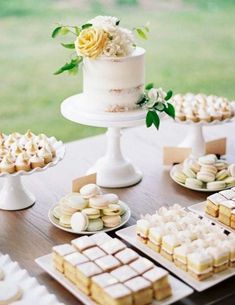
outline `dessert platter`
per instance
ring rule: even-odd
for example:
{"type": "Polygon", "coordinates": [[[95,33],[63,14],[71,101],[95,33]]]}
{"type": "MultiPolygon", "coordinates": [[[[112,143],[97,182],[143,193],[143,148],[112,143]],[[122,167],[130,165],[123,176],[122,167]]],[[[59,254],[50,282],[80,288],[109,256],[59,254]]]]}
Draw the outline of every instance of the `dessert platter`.
{"type": "Polygon", "coordinates": [[[103,194],[99,186],[95,184],[86,184],[80,189],[80,193],[76,193],[74,192],[67,195],[60,199],[59,204],[52,207],[49,211],[48,217],[52,224],[61,229],[68,232],[78,234],[93,234],[99,231],[107,232],[118,228],[124,225],[129,219],[131,215],[131,212],[127,204],[120,200],[116,194],[110,193],[103,194]]]}
{"type": "Polygon", "coordinates": [[[191,147],[193,155],[198,156],[205,154],[205,141],[202,130],[203,126],[209,126],[232,122],[235,116],[235,103],[223,97],[218,97],[213,95],[207,96],[204,94],[198,94],[188,93],[184,95],[179,94],[175,95],[172,99],[172,103],[175,108],[175,114],[176,118],[175,122],[181,124],[188,124],[190,128],[187,135],[183,141],[178,145],[181,147],[191,147]]]}
{"type": "Polygon", "coordinates": [[[188,212],[178,205],[174,205],[170,208],[162,207],[155,214],[143,216],[135,225],[116,232],[117,235],[146,254],[182,279],[188,284],[198,291],[202,291],[211,287],[221,282],[230,277],[235,275],[235,236],[232,232],[227,232],[217,224],[213,224],[210,220],[205,217],[201,217],[194,213],[188,212]]]}
{"type": "Polygon", "coordinates": [[[193,290],[172,276],[171,277],[165,269],[156,266],[149,260],[140,256],[137,252],[129,248],[121,241],[117,238],[112,238],[105,233],[101,232],[89,237],[85,236],[72,240],[70,244],[64,244],[52,247],[52,253],[36,259],[36,263],[40,266],[56,280],[86,305],[96,305],[94,304],[108,305],[113,304],[124,305],[140,304],[138,305],[150,304],[155,305],[159,304],[164,305],[170,304],[178,300],[191,294],[193,290]]]}
{"type": "Polygon", "coordinates": [[[49,293],[45,286],[40,285],[36,279],[30,276],[26,270],[20,268],[19,263],[12,261],[9,255],[2,255],[0,252],[0,304],[23,305],[32,305],[30,304],[39,305],[41,304],[46,305],[65,305],[59,302],[55,296],[49,293]]]}
{"type": "Polygon", "coordinates": [[[209,155],[204,155],[198,158],[191,157],[186,159],[182,164],[178,164],[173,166],[170,172],[171,178],[178,184],[186,188],[197,191],[207,192],[211,192],[223,190],[228,189],[235,186],[235,164],[230,164],[225,160],[216,158],[216,155],[208,154],[209,155]]]}
{"type": "Polygon", "coordinates": [[[65,148],[62,142],[57,140],[55,137],[48,137],[44,134],[36,135],[29,130],[23,135],[17,132],[7,135],[0,133],[0,177],[5,178],[5,182],[0,192],[0,209],[9,210],[18,210],[26,208],[34,204],[35,202],[35,197],[22,185],[21,176],[28,175],[38,172],[44,171],[56,165],[63,159],[65,152],[65,148]]]}
{"type": "Polygon", "coordinates": [[[190,210],[202,216],[208,217],[210,219],[214,222],[222,226],[227,230],[235,233],[235,188],[230,189],[232,190],[227,190],[219,192],[207,197],[206,201],[195,204],[189,207],[189,211],[190,210]]]}

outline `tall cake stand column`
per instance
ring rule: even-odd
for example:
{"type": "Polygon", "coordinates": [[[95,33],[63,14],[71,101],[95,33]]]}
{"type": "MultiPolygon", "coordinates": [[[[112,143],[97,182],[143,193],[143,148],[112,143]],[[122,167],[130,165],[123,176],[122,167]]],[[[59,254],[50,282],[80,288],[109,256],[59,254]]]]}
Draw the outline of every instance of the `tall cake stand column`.
{"type": "Polygon", "coordinates": [[[3,187],[0,192],[0,209],[7,210],[19,210],[27,208],[31,206],[35,203],[35,199],[34,195],[27,190],[22,183],[20,175],[16,176],[13,176],[9,175],[4,178],[4,183],[3,187]]]}
{"type": "Polygon", "coordinates": [[[65,118],[78,123],[91,126],[102,127],[108,128],[107,135],[107,147],[105,155],[97,161],[93,167],[89,169],[88,173],[97,173],[97,184],[103,187],[115,188],[131,186],[139,182],[142,178],[142,173],[128,160],[123,155],[121,149],[121,128],[127,127],[131,127],[144,124],[146,112],[142,110],[131,111],[118,113],[98,112],[94,113],[86,110],[82,107],[85,101],[83,100],[82,93],[68,98],[61,104],[61,112],[65,118]]]}

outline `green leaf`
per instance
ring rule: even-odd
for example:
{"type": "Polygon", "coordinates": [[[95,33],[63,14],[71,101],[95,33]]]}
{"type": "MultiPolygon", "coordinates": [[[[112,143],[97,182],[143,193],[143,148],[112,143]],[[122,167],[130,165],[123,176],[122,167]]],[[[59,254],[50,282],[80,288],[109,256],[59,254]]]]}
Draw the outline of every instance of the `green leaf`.
{"type": "Polygon", "coordinates": [[[91,23],[87,23],[87,24],[82,25],[81,29],[82,27],[82,31],[83,30],[92,26],[92,24],[91,23]]]}
{"type": "Polygon", "coordinates": [[[146,117],[146,124],[147,128],[151,127],[151,126],[153,123],[152,111],[148,111],[146,117]]]}
{"type": "Polygon", "coordinates": [[[74,28],[77,36],[79,36],[81,31],[81,29],[79,27],[75,26],[74,28]]]}
{"type": "Polygon", "coordinates": [[[54,75],[57,75],[63,73],[64,71],[68,71],[74,69],[76,66],[78,69],[78,66],[82,60],[82,57],[78,57],[74,59],[73,59],[68,63],[67,63],[55,72],[54,75]]]}
{"type": "Polygon", "coordinates": [[[168,90],[166,97],[165,96],[165,101],[167,101],[172,97],[173,93],[171,90],[169,92],[168,90]]]}
{"type": "Polygon", "coordinates": [[[150,83],[146,85],[145,88],[147,90],[149,90],[153,88],[154,87],[154,83],[150,83]]]}
{"type": "Polygon", "coordinates": [[[151,111],[148,111],[146,118],[146,125],[148,128],[152,126],[153,123],[158,130],[160,123],[160,119],[158,115],[155,111],[149,110],[151,111]]]}
{"type": "Polygon", "coordinates": [[[59,33],[62,35],[65,35],[70,32],[70,31],[67,27],[63,26],[60,31],[59,33]]]}
{"type": "Polygon", "coordinates": [[[60,32],[62,28],[62,26],[57,26],[59,27],[56,27],[53,31],[51,35],[52,38],[55,38],[60,32]]]}
{"type": "Polygon", "coordinates": [[[159,129],[160,121],[160,119],[157,113],[152,111],[153,121],[154,124],[157,129],[159,129]]]}
{"type": "Polygon", "coordinates": [[[147,40],[147,37],[144,31],[140,28],[136,28],[136,32],[137,32],[140,38],[147,40]]]}
{"type": "Polygon", "coordinates": [[[165,113],[167,113],[170,117],[175,118],[175,110],[174,106],[170,103],[167,103],[167,107],[165,107],[165,113]]]}
{"type": "Polygon", "coordinates": [[[66,43],[61,43],[62,46],[68,49],[75,49],[75,44],[74,43],[64,44],[66,43]]]}
{"type": "Polygon", "coordinates": [[[117,26],[120,24],[120,20],[119,19],[116,23],[116,27],[117,26]]]}

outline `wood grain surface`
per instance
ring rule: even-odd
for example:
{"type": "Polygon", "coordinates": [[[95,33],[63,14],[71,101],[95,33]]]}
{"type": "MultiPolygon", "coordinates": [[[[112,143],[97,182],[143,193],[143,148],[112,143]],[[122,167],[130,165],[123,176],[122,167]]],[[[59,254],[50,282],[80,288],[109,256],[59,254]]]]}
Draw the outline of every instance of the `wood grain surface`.
{"type": "MultiPolygon", "coordinates": [[[[85,174],[86,170],[105,152],[106,140],[105,135],[98,136],[66,144],[66,154],[64,159],[61,163],[45,172],[35,174],[24,178],[25,185],[34,193],[37,199],[36,203],[32,208],[22,211],[14,212],[0,211],[0,252],[10,254],[13,260],[17,261],[43,284],[47,287],[49,291],[57,295],[58,299],[68,305],[80,305],[81,303],[35,264],[35,258],[50,253],[53,245],[68,242],[77,236],[61,231],[50,224],[47,216],[50,206],[56,204],[60,197],[71,191],[73,179],[85,174]]],[[[188,131],[189,127],[167,121],[162,124],[159,132],[153,129],[147,129],[143,126],[136,128],[123,130],[122,146],[126,157],[131,159],[136,166],[143,172],[144,177],[140,184],[128,188],[116,189],[111,190],[119,195],[130,207],[132,211],[132,217],[127,225],[134,224],[142,213],[152,213],[161,206],[169,206],[175,203],[179,203],[186,207],[192,204],[205,200],[206,194],[185,189],[173,182],[169,176],[169,168],[162,166],[162,151],[164,145],[173,146],[180,142],[188,131]]],[[[216,286],[201,293],[196,292],[189,297],[175,304],[199,305],[210,304],[235,304],[235,278],[233,277],[216,286]]],[[[235,146],[233,140],[234,123],[204,128],[204,133],[207,140],[211,140],[219,137],[228,136],[228,160],[235,161],[235,146]]],[[[4,179],[0,179],[1,186],[4,179]]]]}

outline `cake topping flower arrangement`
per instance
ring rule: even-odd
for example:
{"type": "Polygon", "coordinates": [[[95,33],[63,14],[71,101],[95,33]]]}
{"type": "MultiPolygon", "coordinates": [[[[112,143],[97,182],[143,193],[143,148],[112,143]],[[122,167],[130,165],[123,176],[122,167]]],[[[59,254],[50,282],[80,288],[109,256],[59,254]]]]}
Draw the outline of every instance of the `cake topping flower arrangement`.
{"type": "Polygon", "coordinates": [[[175,111],[174,107],[170,102],[173,93],[171,90],[166,93],[162,88],[154,88],[154,83],[146,84],[145,91],[137,103],[139,106],[147,110],[146,121],[146,125],[149,129],[154,123],[154,126],[158,129],[160,125],[160,118],[158,113],[164,112],[166,114],[174,119],[175,117],[175,111]]]}
{"type": "Polygon", "coordinates": [[[62,25],[55,28],[52,33],[52,37],[54,38],[59,35],[63,35],[72,34],[74,39],[71,43],[61,43],[62,46],[68,49],[73,49],[76,51],[71,61],[67,63],[54,73],[59,74],[68,71],[75,74],[78,70],[79,66],[85,56],[91,59],[96,59],[103,56],[108,57],[124,57],[130,55],[135,48],[135,32],[140,38],[147,39],[147,33],[149,32],[149,28],[145,26],[141,28],[136,28],[129,30],[120,26],[120,21],[118,18],[109,16],[97,16],[81,26],[67,26],[62,25]]]}

